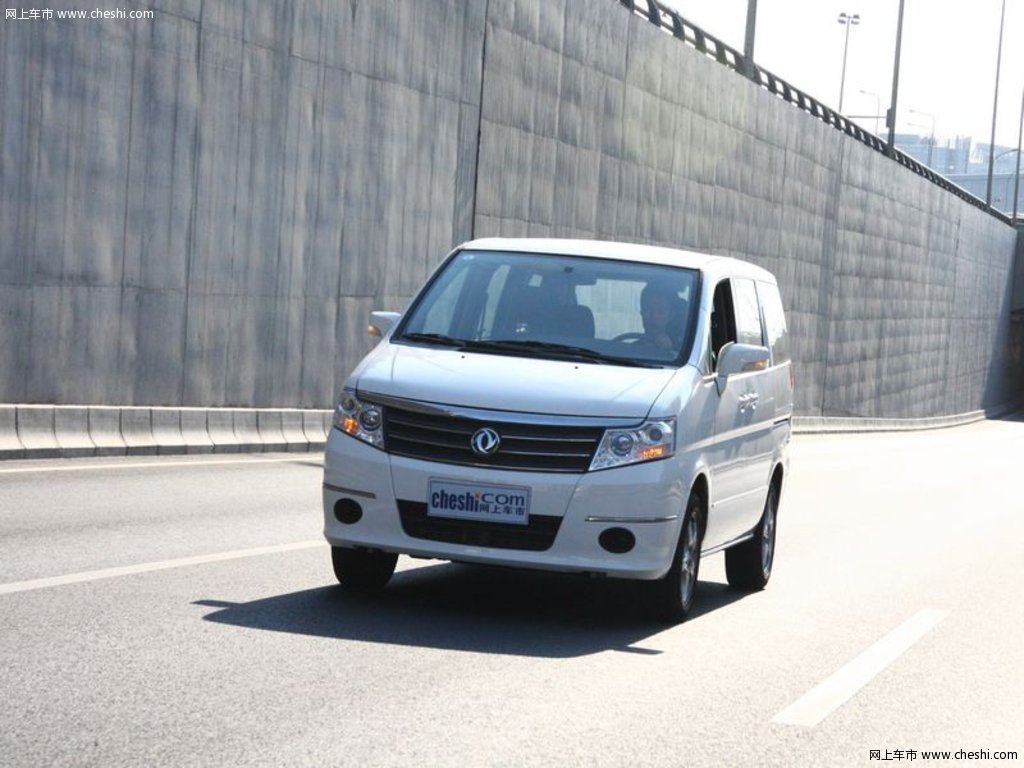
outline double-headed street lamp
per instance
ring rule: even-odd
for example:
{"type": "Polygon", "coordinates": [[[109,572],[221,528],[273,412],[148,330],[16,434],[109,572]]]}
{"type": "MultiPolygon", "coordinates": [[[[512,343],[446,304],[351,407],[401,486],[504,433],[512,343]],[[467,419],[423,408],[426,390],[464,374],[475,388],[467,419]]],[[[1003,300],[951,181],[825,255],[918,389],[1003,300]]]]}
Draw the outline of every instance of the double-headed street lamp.
{"type": "Polygon", "coordinates": [[[843,12],[838,15],[838,23],[845,26],[845,35],[841,82],[838,111],[842,115],[845,83],[845,78],[850,27],[860,24],[860,18],[859,14],[848,15],[847,13],[843,12]]]}

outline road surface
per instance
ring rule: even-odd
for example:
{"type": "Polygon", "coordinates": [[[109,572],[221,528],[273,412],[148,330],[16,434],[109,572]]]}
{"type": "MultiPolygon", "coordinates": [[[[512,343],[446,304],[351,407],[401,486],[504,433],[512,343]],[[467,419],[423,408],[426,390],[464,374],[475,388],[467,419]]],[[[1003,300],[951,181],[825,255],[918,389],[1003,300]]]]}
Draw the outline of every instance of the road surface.
{"type": "Polygon", "coordinates": [[[797,436],[782,504],[775,575],[765,592],[744,596],[726,588],[721,554],[703,562],[696,617],[671,629],[649,622],[631,584],[402,559],[383,598],[348,596],[335,585],[320,532],[320,457],[314,454],[23,461],[0,463],[0,766],[436,766],[869,766],[913,750],[915,765],[997,764],[997,753],[1024,750],[1024,421],[1004,420],[909,435],[797,436]],[[926,760],[924,750],[987,751],[991,760],[926,760]]]}

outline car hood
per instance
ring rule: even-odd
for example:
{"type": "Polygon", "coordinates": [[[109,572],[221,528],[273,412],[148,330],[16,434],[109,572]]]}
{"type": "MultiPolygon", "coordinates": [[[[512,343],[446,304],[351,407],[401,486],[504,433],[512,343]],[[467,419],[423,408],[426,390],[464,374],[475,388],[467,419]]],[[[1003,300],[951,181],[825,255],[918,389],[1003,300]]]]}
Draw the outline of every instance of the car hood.
{"type": "Polygon", "coordinates": [[[659,395],[678,372],[675,368],[641,368],[468,352],[439,348],[394,344],[384,341],[354,371],[351,381],[359,392],[455,406],[554,415],[643,419],[659,395]]]}

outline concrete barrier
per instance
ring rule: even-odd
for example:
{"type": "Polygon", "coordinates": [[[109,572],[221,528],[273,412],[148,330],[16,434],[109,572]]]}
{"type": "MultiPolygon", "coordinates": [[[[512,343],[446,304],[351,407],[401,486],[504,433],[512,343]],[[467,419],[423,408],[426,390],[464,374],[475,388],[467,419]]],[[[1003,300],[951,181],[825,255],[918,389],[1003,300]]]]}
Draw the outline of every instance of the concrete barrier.
{"type": "Polygon", "coordinates": [[[262,451],[264,447],[258,426],[256,409],[232,409],[232,419],[237,445],[237,450],[245,452],[262,451]]]}
{"type": "Polygon", "coordinates": [[[202,408],[179,408],[180,431],[187,453],[205,454],[214,452],[214,445],[208,430],[208,409],[202,408]]]}
{"type": "Polygon", "coordinates": [[[0,459],[15,459],[24,458],[26,454],[25,449],[18,437],[17,430],[17,411],[14,405],[0,405],[0,459]]]}
{"type": "Polygon", "coordinates": [[[287,450],[295,452],[304,452],[309,450],[310,444],[303,429],[303,416],[301,411],[297,410],[284,410],[281,412],[282,418],[282,434],[287,444],[287,450]]]}
{"type": "Polygon", "coordinates": [[[235,435],[233,420],[233,412],[229,409],[209,409],[207,413],[207,428],[210,439],[213,445],[213,450],[218,453],[238,451],[238,441],[235,435]]]}
{"type": "Polygon", "coordinates": [[[322,448],[326,443],[327,430],[325,429],[323,415],[317,411],[303,411],[303,430],[309,443],[311,448],[322,448]]]}
{"type": "Polygon", "coordinates": [[[158,446],[158,454],[181,454],[186,452],[186,444],[182,435],[181,424],[181,408],[152,408],[151,412],[153,436],[158,446]]]}
{"type": "Polygon", "coordinates": [[[90,439],[95,447],[95,456],[123,455],[127,453],[127,447],[121,433],[120,417],[121,409],[116,407],[92,406],[88,408],[88,426],[90,439]]]}
{"type": "Polygon", "coordinates": [[[151,455],[158,453],[158,447],[153,435],[151,409],[146,407],[123,407],[120,415],[121,433],[126,445],[126,453],[133,455],[151,455]]]}
{"type": "Polygon", "coordinates": [[[795,434],[826,434],[921,431],[962,426],[988,419],[999,418],[1019,411],[1024,407],[1024,403],[1016,402],[997,408],[936,417],[894,419],[847,417],[793,417],[793,430],[795,434]]]}
{"type": "Polygon", "coordinates": [[[278,409],[261,409],[256,412],[258,432],[265,451],[285,451],[289,448],[283,433],[282,411],[278,409]]]}
{"type": "Polygon", "coordinates": [[[96,450],[90,436],[89,429],[88,407],[82,406],[54,406],[54,432],[62,457],[78,457],[95,455],[96,450]]]}
{"type": "Polygon", "coordinates": [[[17,429],[18,437],[28,456],[32,458],[55,458],[61,455],[60,446],[57,441],[54,429],[54,406],[20,405],[17,408],[17,429]]]}

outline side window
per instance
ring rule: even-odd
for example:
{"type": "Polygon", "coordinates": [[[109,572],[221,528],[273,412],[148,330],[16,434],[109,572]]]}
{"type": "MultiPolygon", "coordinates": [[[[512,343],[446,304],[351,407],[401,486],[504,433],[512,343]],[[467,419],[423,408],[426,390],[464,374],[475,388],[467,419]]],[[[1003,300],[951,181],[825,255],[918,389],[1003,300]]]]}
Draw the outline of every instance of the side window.
{"type": "Polygon", "coordinates": [[[788,333],[781,298],[777,286],[767,283],[758,283],[757,288],[763,308],[768,341],[772,353],[773,363],[777,365],[791,360],[788,342],[788,333]]]}
{"type": "Polygon", "coordinates": [[[764,345],[757,293],[754,281],[747,279],[733,279],[733,284],[736,324],[736,339],[739,344],[764,345]]]}
{"type": "Polygon", "coordinates": [[[725,344],[736,341],[736,325],[733,308],[732,293],[729,280],[724,280],[716,286],[713,298],[713,307],[710,326],[710,335],[711,365],[712,371],[717,370],[717,361],[720,350],[725,344]]]}

